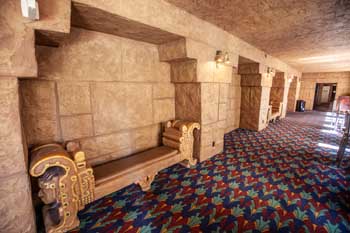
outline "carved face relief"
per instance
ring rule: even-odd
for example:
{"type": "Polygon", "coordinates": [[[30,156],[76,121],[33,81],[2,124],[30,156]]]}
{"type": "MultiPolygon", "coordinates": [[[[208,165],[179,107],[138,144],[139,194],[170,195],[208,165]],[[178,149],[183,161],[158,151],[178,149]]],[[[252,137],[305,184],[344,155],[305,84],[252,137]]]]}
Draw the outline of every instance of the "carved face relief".
{"type": "Polygon", "coordinates": [[[38,195],[45,204],[49,204],[54,202],[59,199],[58,194],[59,181],[59,177],[54,177],[50,180],[43,181],[42,179],[39,179],[39,184],[40,190],[38,194],[38,195]]]}

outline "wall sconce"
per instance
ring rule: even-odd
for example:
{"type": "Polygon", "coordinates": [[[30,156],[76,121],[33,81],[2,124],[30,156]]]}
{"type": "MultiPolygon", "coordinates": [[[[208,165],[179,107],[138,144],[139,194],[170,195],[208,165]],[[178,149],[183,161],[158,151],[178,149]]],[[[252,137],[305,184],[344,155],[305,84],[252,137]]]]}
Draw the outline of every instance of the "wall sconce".
{"type": "Polygon", "coordinates": [[[275,71],[273,68],[269,67],[267,67],[267,72],[268,74],[272,74],[276,72],[275,71]]]}
{"type": "Polygon", "coordinates": [[[274,68],[268,67],[267,68],[267,76],[271,78],[273,78],[276,74],[276,70],[274,68]]]}
{"type": "Polygon", "coordinates": [[[223,53],[221,50],[217,50],[216,53],[215,59],[214,59],[216,63],[216,67],[218,68],[219,64],[223,64],[223,63],[227,64],[231,63],[230,62],[229,56],[227,52],[223,53]]]}

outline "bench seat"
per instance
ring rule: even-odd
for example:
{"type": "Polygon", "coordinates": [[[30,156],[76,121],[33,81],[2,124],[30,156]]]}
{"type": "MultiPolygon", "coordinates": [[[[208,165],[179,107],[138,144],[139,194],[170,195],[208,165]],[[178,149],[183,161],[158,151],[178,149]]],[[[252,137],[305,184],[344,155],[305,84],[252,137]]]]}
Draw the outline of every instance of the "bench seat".
{"type": "Polygon", "coordinates": [[[180,154],[178,150],[165,146],[161,146],[143,152],[134,154],[130,156],[93,167],[95,179],[95,193],[96,197],[103,196],[107,193],[111,193],[117,190],[127,186],[150,175],[155,175],[159,171],[168,167],[181,161],[180,154]]]}
{"type": "Polygon", "coordinates": [[[78,211],[83,209],[86,205],[94,201],[134,183],[140,186],[143,191],[147,191],[151,188],[151,184],[158,172],[175,164],[179,163],[187,167],[194,166],[197,162],[196,156],[198,151],[193,146],[199,143],[198,132],[195,132],[201,128],[198,123],[179,120],[173,120],[163,124],[162,146],[158,147],[99,165],[91,167],[86,159],[84,151],[81,150],[79,141],[66,142],[65,148],[59,144],[49,144],[38,147],[32,150],[31,155],[30,174],[34,177],[39,177],[38,181],[41,192],[40,198],[44,201],[44,218],[45,226],[47,232],[66,232],[80,225],[79,224],[78,211]],[[48,207],[60,213],[59,222],[50,220],[51,216],[49,212],[45,211],[48,207]],[[59,204],[51,208],[51,200],[59,204]]]}

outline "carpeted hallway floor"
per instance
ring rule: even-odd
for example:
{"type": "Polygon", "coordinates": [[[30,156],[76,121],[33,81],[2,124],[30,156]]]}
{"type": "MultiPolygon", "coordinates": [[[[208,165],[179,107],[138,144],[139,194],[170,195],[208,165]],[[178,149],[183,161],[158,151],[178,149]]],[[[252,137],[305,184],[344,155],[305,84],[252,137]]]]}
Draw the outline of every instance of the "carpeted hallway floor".
{"type": "MultiPolygon", "coordinates": [[[[308,111],[304,112],[298,112],[288,113],[286,118],[290,121],[306,125],[327,129],[334,129],[337,120],[336,113],[330,112],[311,111],[308,111]]],[[[339,124],[343,123],[344,119],[344,115],[339,115],[338,122],[339,124]]]]}
{"type": "Polygon", "coordinates": [[[336,151],[335,147],[339,141],[339,136],[327,133],[318,128],[285,120],[272,124],[260,133],[239,129],[225,135],[225,151],[191,169],[187,169],[178,165],[168,168],[158,174],[150,192],[144,193],[135,184],[92,203],[80,212],[80,232],[350,232],[350,170],[347,166],[349,159],[344,162],[342,169],[334,166],[336,151]]]}

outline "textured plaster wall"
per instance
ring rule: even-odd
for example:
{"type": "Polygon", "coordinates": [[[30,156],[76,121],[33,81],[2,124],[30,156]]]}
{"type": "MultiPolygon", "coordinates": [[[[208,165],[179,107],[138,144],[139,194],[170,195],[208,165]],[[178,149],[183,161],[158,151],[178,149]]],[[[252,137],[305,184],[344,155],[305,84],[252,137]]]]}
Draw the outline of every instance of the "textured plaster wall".
{"type": "Polygon", "coordinates": [[[277,72],[275,76],[272,81],[272,85],[270,93],[270,104],[273,103],[278,103],[276,104],[283,103],[281,119],[282,118],[286,117],[288,99],[289,85],[288,78],[286,74],[282,72],[277,72]]]}
{"type": "Polygon", "coordinates": [[[51,35],[59,36],[68,33],[70,29],[70,24],[71,0],[62,0],[58,1],[54,0],[38,0],[40,11],[40,21],[31,21],[21,16],[21,1],[6,0],[1,2],[0,9],[0,76],[11,77],[33,77],[37,76],[37,63],[35,57],[35,49],[34,44],[35,38],[33,29],[37,29],[41,32],[46,31],[50,31],[51,35]]]}
{"type": "Polygon", "coordinates": [[[241,90],[240,83],[240,77],[234,69],[230,68],[230,72],[224,76],[227,77],[231,77],[231,82],[227,83],[201,83],[202,99],[202,117],[201,122],[202,122],[201,145],[201,160],[207,159],[223,150],[223,146],[224,134],[233,130],[239,127],[240,113],[241,90]]]}
{"type": "Polygon", "coordinates": [[[316,83],[337,83],[336,97],[343,95],[350,95],[350,72],[330,72],[328,73],[303,73],[301,80],[300,94],[299,99],[306,100],[306,110],[312,110],[313,106],[315,91],[316,87],[316,83]]]}
{"type": "Polygon", "coordinates": [[[234,70],[232,76],[232,81],[228,86],[228,97],[226,111],[227,118],[226,121],[226,128],[225,132],[229,132],[235,129],[239,128],[240,119],[241,91],[241,79],[240,75],[237,74],[237,70],[234,70]]]}
{"type": "Polygon", "coordinates": [[[39,66],[39,77],[35,79],[22,80],[21,84],[23,107],[22,113],[28,145],[45,143],[55,141],[63,141],[79,139],[90,163],[95,164],[118,158],[159,145],[160,123],[175,118],[174,84],[170,83],[170,64],[159,61],[158,50],[155,45],[135,41],[106,34],[73,28],[71,34],[59,48],[40,46],[36,47],[39,66]]]}
{"type": "Polygon", "coordinates": [[[2,145],[0,152],[0,227],[0,232],[15,233],[22,232],[24,233],[35,232],[35,221],[31,196],[31,190],[27,171],[28,163],[24,145],[22,139],[22,133],[19,108],[18,83],[17,79],[3,77],[0,80],[0,145],[2,145]],[[21,224],[14,224],[18,223],[19,219],[21,224]]]}
{"type": "Polygon", "coordinates": [[[256,63],[249,63],[245,64],[239,64],[238,71],[241,76],[241,94],[240,117],[240,127],[242,128],[254,130],[259,131],[267,127],[268,124],[267,119],[267,115],[269,106],[270,98],[270,94],[272,83],[273,78],[271,74],[267,72],[267,67],[263,65],[256,63]]]}
{"type": "MultiPolygon", "coordinates": [[[[181,83],[175,82],[175,90],[176,96],[175,100],[176,118],[199,122],[201,124],[200,143],[200,150],[199,159],[202,161],[207,159],[223,150],[223,139],[225,133],[239,127],[238,126],[239,118],[240,90],[239,81],[239,77],[233,76],[234,83],[214,82],[189,82],[181,83]]],[[[225,76],[232,76],[232,68],[228,69],[223,67],[229,71],[225,76]]],[[[184,75],[189,73],[185,68],[181,68],[184,75]]],[[[189,68],[186,64],[185,67],[189,68]]],[[[175,64],[177,67],[179,64],[175,64]]]]}
{"type": "Polygon", "coordinates": [[[201,125],[201,160],[204,160],[222,151],[223,147],[223,136],[225,132],[226,122],[226,112],[228,96],[228,84],[222,83],[201,83],[201,104],[202,108],[201,125]]]}
{"type": "MultiPolygon", "coordinates": [[[[182,36],[186,38],[206,44],[217,49],[226,50],[235,54],[239,54],[260,63],[290,74],[299,75],[299,71],[296,70],[280,60],[274,57],[270,56],[246,42],[240,39],[212,24],[198,18],[174,6],[163,0],[136,0],[132,1],[118,0],[107,0],[102,2],[91,0],[72,0],[73,5],[79,5],[82,11],[92,7],[136,21],[157,28],[182,36]]],[[[91,25],[94,20],[99,20],[93,15],[89,15],[91,25]]],[[[104,26],[97,24],[101,27],[104,26]]]]}
{"type": "Polygon", "coordinates": [[[299,98],[300,88],[300,78],[296,77],[295,76],[290,86],[288,94],[288,98],[287,111],[290,112],[295,112],[296,108],[296,102],[299,98]]]}
{"type": "Polygon", "coordinates": [[[159,49],[161,60],[168,61],[171,65],[171,78],[176,86],[176,94],[175,102],[176,116],[179,118],[198,122],[201,124],[200,143],[200,150],[199,159],[202,161],[207,159],[223,150],[223,140],[225,132],[237,128],[239,123],[240,101],[240,79],[233,67],[239,62],[234,54],[230,54],[231,64],[226,65],[220,64],[217,66],[213,60],[216,51],[213,47],[203,43],[189,39],[182,39],[180,40],[160,45],[159,49]]]}
{"type": "Polygon", "coordinates": [[[21,12],[20,1],[5,0],[1,1],[0,8],[0,147],[1,145],[0,158],[0,231],[8,233],[29,233],[36,232],[34,212],[32,204],[31,193],[31,189],[27,170],[28,164],[28,160],[26,144],[22,135],[22,126],[19,111],[19,107],[18,77],[33,77],[37,76],[37,65],[35,57],[34,34],[33,28],[49,29],[52,33],[58,30],[62,33],[67,33],[69,30],[71,0],[65,0],[60,1],[52,0],[39,0],[41,21],[33,23],[21,16],[21,12]]]}
{"type": "Polygon", "coordinates": [[[34,31],[30,28],[26,27],[26,24],[30,21],[25,19],[21,16],[21,10],[20,1],[10,1],[1,1],[0,10],[0,76],[11,77],[36,75],[37,70],[35,58],[34,39],[34,31]]]}

